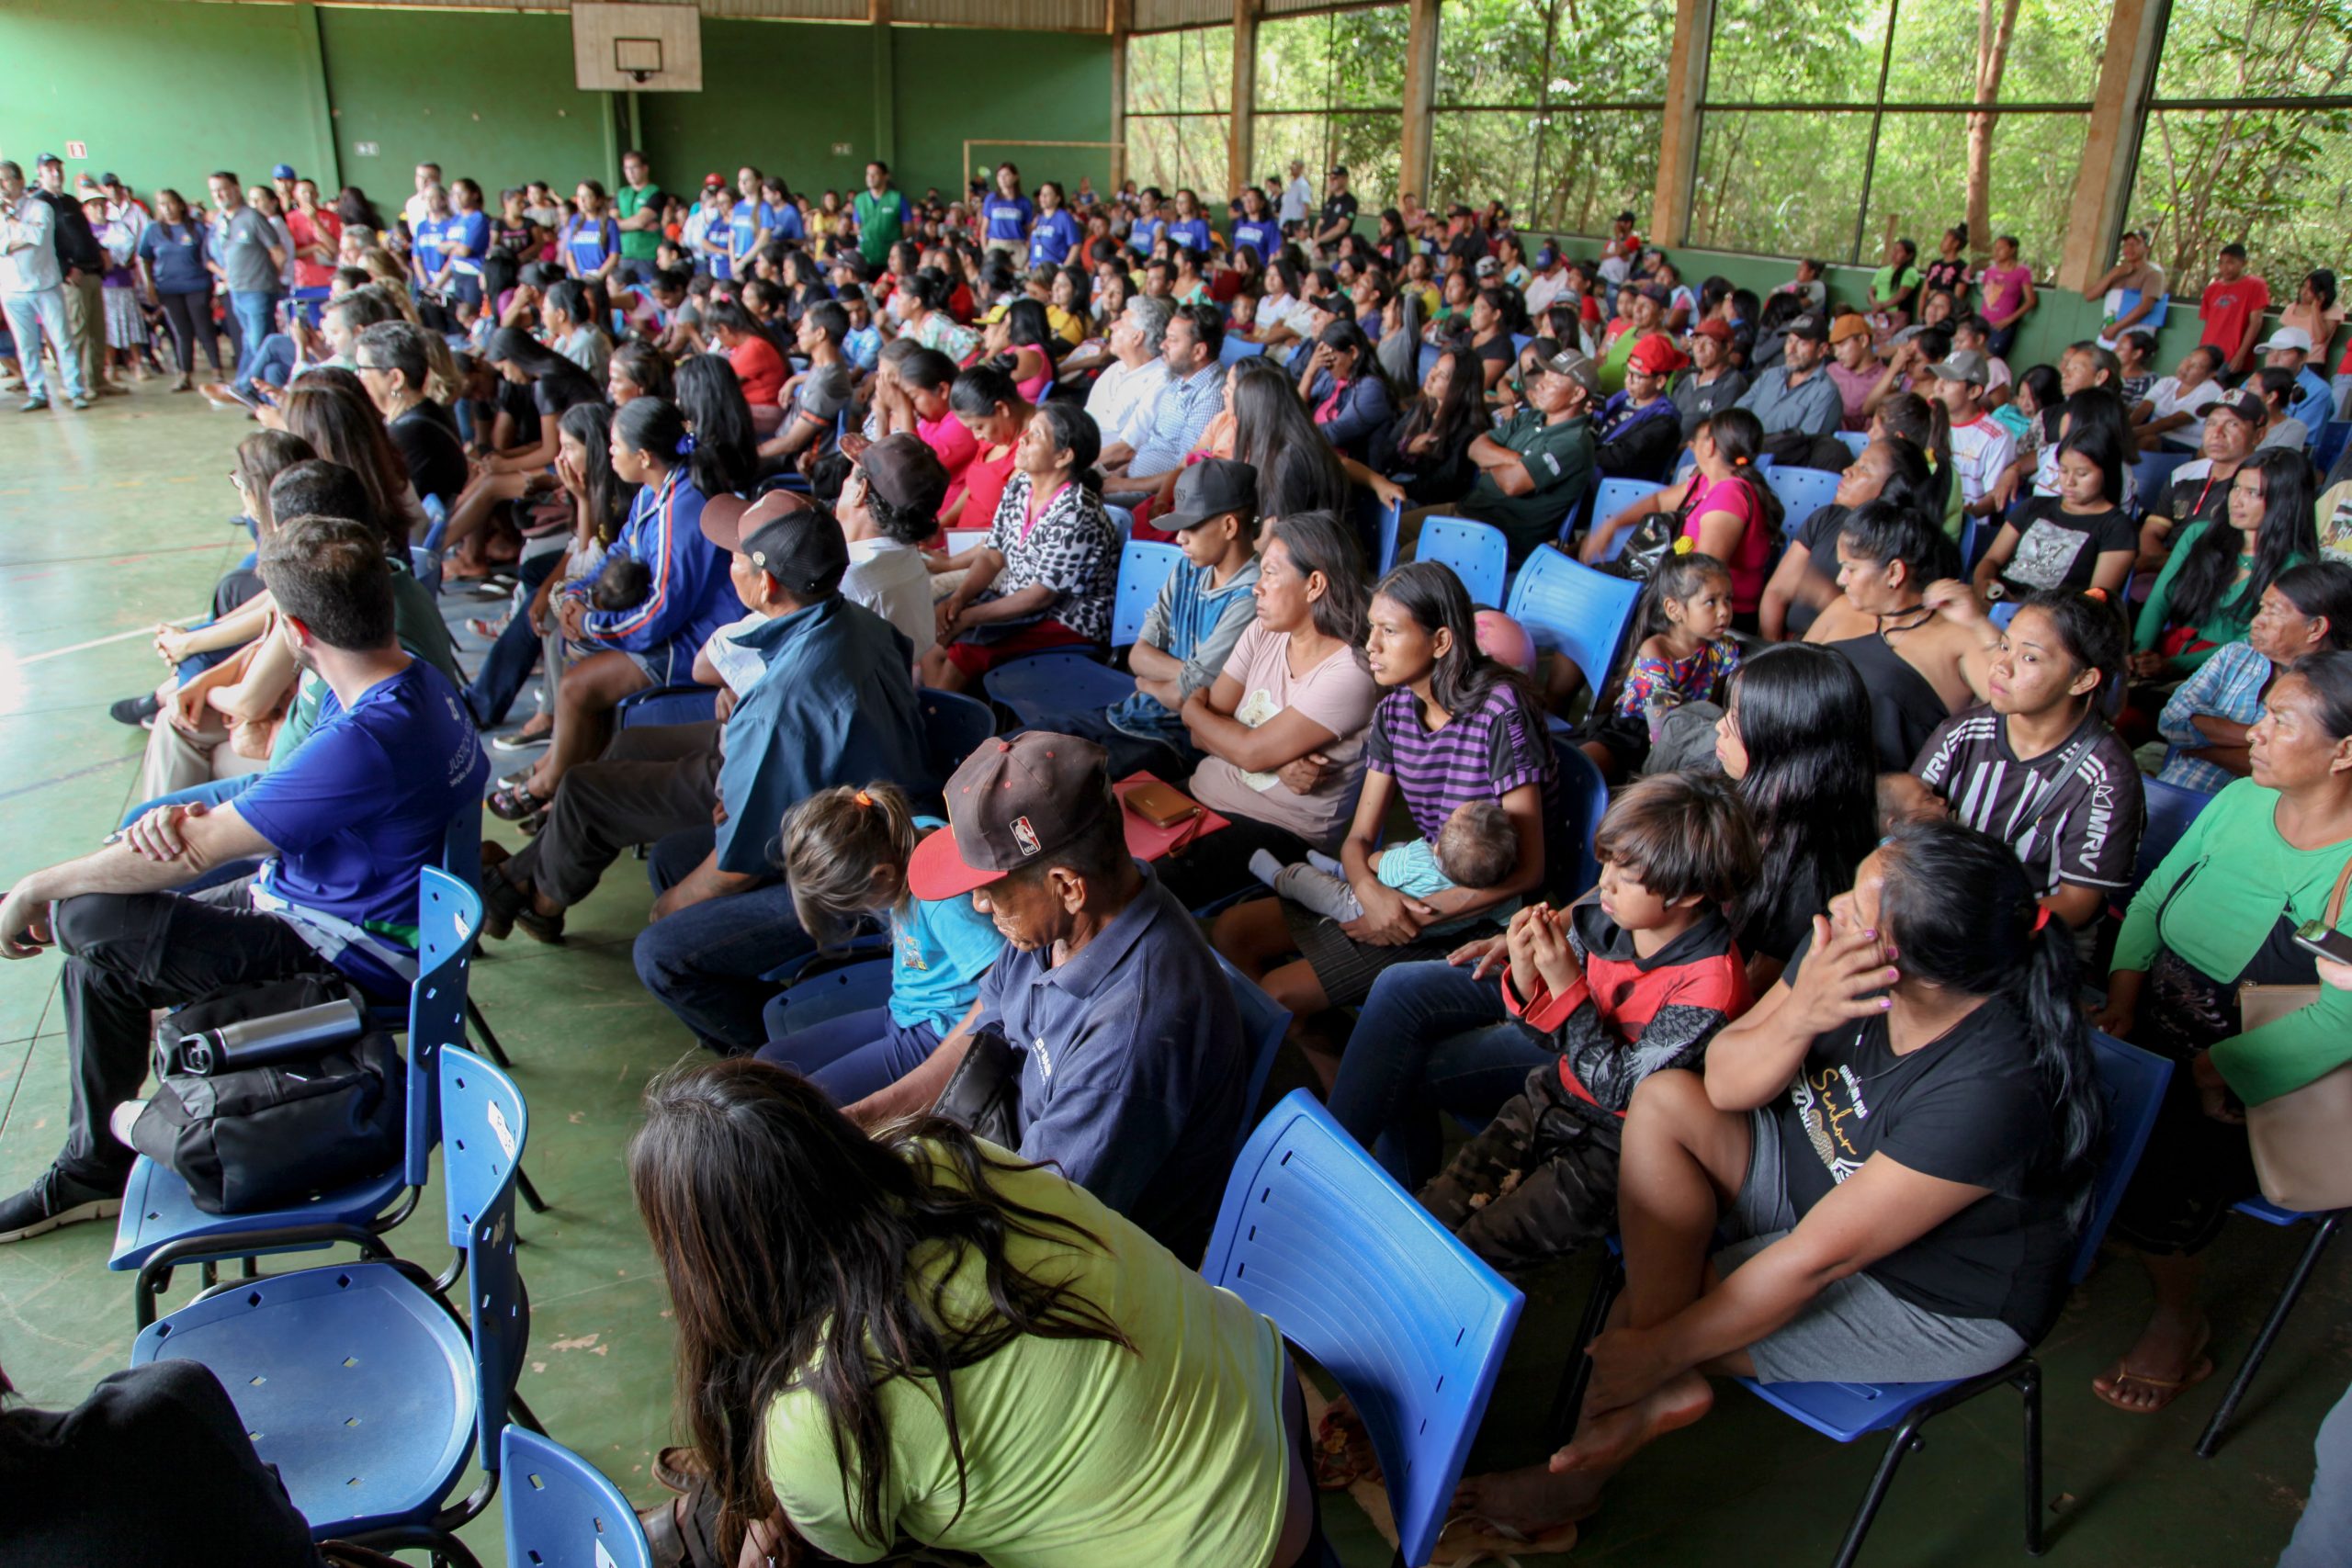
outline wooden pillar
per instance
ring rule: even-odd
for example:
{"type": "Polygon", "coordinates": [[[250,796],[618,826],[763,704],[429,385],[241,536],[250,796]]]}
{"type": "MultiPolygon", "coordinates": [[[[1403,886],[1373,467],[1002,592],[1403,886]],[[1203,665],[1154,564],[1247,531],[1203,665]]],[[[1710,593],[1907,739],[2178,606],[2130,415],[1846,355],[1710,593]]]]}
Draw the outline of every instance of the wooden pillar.
{"type": "MultiPolygon", "coordinates": [[[[888,164],[895,162],[895,66],[891,31],[891,0],[868,0],[873,73],[872,95],[875,145],[868,158],[888,164]]],[[[958,174],[952,189],[951,199],[960,199],[964,186],[970,176],[968,170],[958,174]]]]}
{"type": "Polygon", "coordinates": [[[2113,7],[2062,254],[2054,281],[2061,288],[2079,292],[2111,266],[2126,220],[2131,189],[2170,0],[2113,0],[2113,7]]]}
{"type": "Polygon", "coordinates": [[[1409,191],[1426,203],[1432,196],[1434,94],[1438,62],[1440,16],[1439,0],[1410,0],[1402,103],[1400,174],[1397,195],[1409,191]]]}
{"type": "Polygon", "coordinates": [[[1235,194],[1252,182],[1254,162],[1254,99],[1256,71],[1256,39],[1262,0],[1235,0],[1230,128],[1228,145],[1227,196],[1235,194]]]}
{"type": "Polygon", "coordinates": [[[316,180],[322,195],[343,187],[323,42],[315,4],[296,5],[297,28],[305,53],[302,74],[295,85],[295,98],[309,145],[299,152],[298,166],[316,180]]]}
{"type": "Polygon", "coordinates": [[[1675,33],[1669,57],[1650,233],[1654,243],[1668,249],[1688,243],[1694,197],[1701,115],[1712,32],[1713,0],[1678,0],[1675,33]]]}
{"type": "Polygon", "coordinates": [[[1133,16],[1132,0],[1110,0],[1105,22],[1111,39],[1111,87],[1109,139],[1114,144],[1110,153],[1109,191],[1102,193],[1106,199],[1121,187],[1126,176],[1127,52],[1133,16]]]}

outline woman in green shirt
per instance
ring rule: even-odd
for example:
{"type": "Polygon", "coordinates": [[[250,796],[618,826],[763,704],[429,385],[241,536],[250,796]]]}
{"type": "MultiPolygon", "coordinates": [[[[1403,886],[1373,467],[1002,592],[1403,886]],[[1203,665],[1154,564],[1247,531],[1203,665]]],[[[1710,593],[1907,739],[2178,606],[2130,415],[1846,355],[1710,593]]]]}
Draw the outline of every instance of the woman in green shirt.
{"type": "Polygon", "coordinates": [[[2263,593],[2288,568],[2319,558],[2308,467],[2299,452],[2273,449],[2257,453],[2241,466],[2233,479],[2224,522],[2195,523],[2179,536],[2137,620],[2130,670],[2137,680],[2172,683],[2191,672],[2222,645],[2245,639],[2263,593]]]}
{"type": "Polygon", "coordinates": [[[2113,1223],[2113,1234],[2140,1249],[2154,1285],[2156,1310],[2141,1337],[2093,1386],[2112,1405],[2153,1414],[2211,1372],[2210,1325],[2198,1303],[2199,1255],[2216,1236],[2233,1203],[2256,1191],[2243,1109],[2299,1089],[2352,1058],[2352,996],[2324,987],[2312,1005],[2254,1029],[2242,1029],[2237,991],[2243,983],[2311,984],[2314,959],[2291,941],[2296,925],[2322,919],[2352,855],[2352,652],[2309,654],[2274,682],[2247,739],[2251,774],[2216,794],[2132,899],[2117,944],[2101,1029],[2172,1057],[2177,1064],[2158,1121],[2113,1223]]]}
{"type": "Polygon", "coordinates": [[[1277,1568],[1322,1558],[1312,1491],[1300,1459],[1304,1411],[1275,1326],[1231,1293],[1212,1286],[1133,1224],[1050,1169],[1023,1164],[943,1118],[915,1117],[866,1134],[796,1072],[741,1057],[674,1072],[654,1082],[628,1157],[635,1196],[667,1278],[678,1330],[677,1389],[698,1450],[664,1464],[688,1495],[644,1517],[661,1561],[737,1562],[746,1537],[773,1556],[784,1531],[842,1562],[875,1562],[901,1539],[977,1554],[1000,1568],[1092,1568],[1110,1562],[1277,1568]]]}

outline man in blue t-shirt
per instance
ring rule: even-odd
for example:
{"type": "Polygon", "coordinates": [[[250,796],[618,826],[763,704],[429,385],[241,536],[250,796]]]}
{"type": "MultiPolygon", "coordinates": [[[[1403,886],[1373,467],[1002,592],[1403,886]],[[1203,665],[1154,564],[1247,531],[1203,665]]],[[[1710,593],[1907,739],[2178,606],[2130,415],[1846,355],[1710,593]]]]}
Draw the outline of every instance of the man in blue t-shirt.
{"type": "Polygon", "coordinates": [[[312,517],[285,524],[263,547],[259,568],[301,660],[328,687],[316,728],[281,765],[228,804],[157,807],[94,853],[23,876],[0,905],[0,954],[23,960],[53,942],[68,956],[62,977],[72,1098],[66,1145],[28,1190],[0,1201],[0,1244],[118,1213],[133,1155],[108,1128],[114,1109],[135,1097],[147,1073],[151,1010],[299,975],[337,972],[381,1000],[401,998],[416,972],[419,871],[440,861],[451,819],[481,796],[489,768],[456,690],[444,675],[402,650],[395,634],[392,581],[378,533],[354,521],[312,517]],[[260,874],[186,896],[174,891],[224,865],[262,860],[260,874]]]}

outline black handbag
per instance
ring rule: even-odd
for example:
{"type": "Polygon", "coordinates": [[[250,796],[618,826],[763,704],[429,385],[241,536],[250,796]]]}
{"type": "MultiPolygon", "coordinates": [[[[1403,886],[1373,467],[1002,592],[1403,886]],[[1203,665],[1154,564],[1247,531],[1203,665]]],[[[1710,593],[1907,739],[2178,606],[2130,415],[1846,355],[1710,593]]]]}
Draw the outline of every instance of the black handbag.
{"type": "Polygon", "coordinates": [[[401,1158],[405,1127],[405,1066],[389,1032],[377,1027],[306,1056],[205,1076],[177,1071],[183,1036],[344,999],[366,1005],[346,981],[315,974],[199,999],[168,1017],[159,1028],[156,1044],[160,1087],[132,1125],[130,1142],[139,1152],[169,1168],[186,1182],[196,1207],[210,1214],[293,1206],[326,1191],[379,1175],[401,1158]]]}
{"type": "Polygon", "coordinates": [[[966,1051],[933,1107],[933,1113],[959,1122],[974,1134],[1009,1149],[1019,1145],[1019,1090],[1023,1053],[1010,1042],[1000,1026],[992,1022],[972,1033],[966,1051]]]}

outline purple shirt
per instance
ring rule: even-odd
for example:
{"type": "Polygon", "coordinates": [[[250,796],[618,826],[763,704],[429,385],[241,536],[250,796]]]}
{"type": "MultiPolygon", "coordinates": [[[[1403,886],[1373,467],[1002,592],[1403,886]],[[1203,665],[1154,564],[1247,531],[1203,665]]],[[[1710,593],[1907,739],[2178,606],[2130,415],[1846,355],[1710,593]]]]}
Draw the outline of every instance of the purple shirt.
{"type": "Polygon", "coordinates": [[[1497,684],[1477,706],[1453,716],[1443,728],[1430,731],[1420,717],[1419,699],[1407,687],[1389,692],[1377,706],[1364,744],[1367,769],[1394,778],[1420,836],[1434,841],[1455,809],[1476,797],[1499,799],[1518,786],[1534,782],[1542,787],[1546,826],[1556,822],[1557,773],[1548,735],[1540,721],[1532,721],[1511,685],[1497,684]]]}

